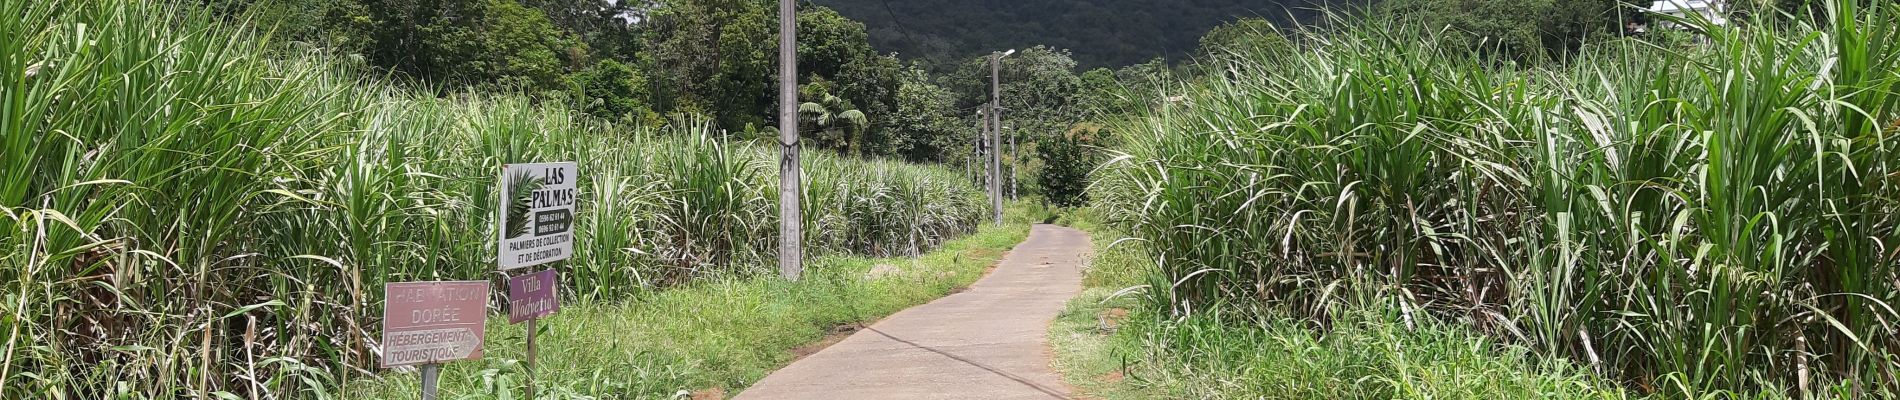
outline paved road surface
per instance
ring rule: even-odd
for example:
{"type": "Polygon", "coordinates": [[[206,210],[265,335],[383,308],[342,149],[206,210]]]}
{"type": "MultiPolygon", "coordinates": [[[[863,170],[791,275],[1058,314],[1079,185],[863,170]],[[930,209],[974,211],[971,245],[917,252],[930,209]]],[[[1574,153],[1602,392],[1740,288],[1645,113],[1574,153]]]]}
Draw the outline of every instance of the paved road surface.
{"type": "Polygon", "coordinates": [[[1091,246],[1085,232],[1051,225],[1035,225],[1027,239],[1004,257],[997,269],[965,291],[897,313],[834,345],[775,372],[735,398],[750,399],[1069,399],[1071,390],[1051,368],[1046,330],[1067,300],[1080,291],[1080,265],[1091,246]]]}

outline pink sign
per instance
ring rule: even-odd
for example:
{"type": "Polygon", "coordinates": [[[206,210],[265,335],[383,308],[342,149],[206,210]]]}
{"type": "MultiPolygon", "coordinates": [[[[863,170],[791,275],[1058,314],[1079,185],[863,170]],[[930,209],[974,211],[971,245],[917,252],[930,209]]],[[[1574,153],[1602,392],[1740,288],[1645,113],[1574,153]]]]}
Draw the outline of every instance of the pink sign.
{"type": "Polygon", "coordinates": [[[434,364],[450,361],[481,358],[485,332],[486,302],[489,295],[488,281],[447,281],[443,282],[409,282],[387,283],[385,287],[385,301],[382,366],[386,368],[405,365],[434,364]]]}
{"type": "Polygon", "coordinates": [[[512,277],[508,281],[510,323],[518,323],[552,314],[558,310],[560,305],[558,298],[558,275],[555,270],[550,269],[535,273],[512,277]]]}

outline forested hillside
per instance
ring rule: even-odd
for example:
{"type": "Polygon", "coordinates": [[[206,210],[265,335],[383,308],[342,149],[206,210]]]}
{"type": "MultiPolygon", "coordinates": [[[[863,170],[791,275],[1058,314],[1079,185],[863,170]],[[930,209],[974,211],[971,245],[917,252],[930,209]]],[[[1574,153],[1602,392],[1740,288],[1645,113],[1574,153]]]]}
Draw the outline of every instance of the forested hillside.
{"type": "Polygon", "coordinates": [[[1244,17],[1261,17],[1282,25],[1313,19],[1319,7],[1367,3],[1363,0],[1059,0],[1033,1],[987,0],[952,1],[944,0],[814,0],[868,26],[873,45],[882,52],[895,52],[906,59],[922,59],[938,63],[988,51],[1044,45],[1075,50],[1074,58],[1083,68],[1127,66],[1159,57],[1174,59],[1189,55],[1197,48],[1199,38],[1214,26],[1244,17]]]}
{"type": "MultiPolygon", "coordinates": [[[[343,55],[364,67],[440,94],[461,90],[518,92],[610,121],[652,126],[686,117],[705,116],[728,137],[746,139],[768,136],[776,125],[777,10],[774,2],[761,0],[669,0],[646,2],[598,0],[211,0],[204,4],[224,20],[270,27],[274,41],[295,43],[302,49],[343,55]]],[[[804,4],[798,14],[800,104],[804,138],[815,147],[851,155],[964,165],[971,152],[977,106],[988,101],[989,67],[980,63],[981,54],[945,53],[946,59],[912,63],[873,46],[891,36],[824,6],[804,4]]],[[[1083,109],[1102,103],[1080,104],[1083,93],[1119,89],[1114,77],[1080,84],[1078,64],[1067,45],[1056,44],[1032,51],[1025,41],[1026,54],[1006,60],[1002,68],[1006,106],[1029,122],[1016,127],[1045,133],[1064,131],[1083,109]]],[[[1183,48],[1191,48],[1201,28],[1182,28],[1183,48]]],[[[1215,8],[1195,7],[1194,15],[1212,24],[1215,8]]],[[[1107,20],[1075,26],[1113,27],[1107,20]]],[[[1187,21],[1185,17],[1147,17],[1170,21],[1187,21]]],[[[1025,15],[1068,12],[1045,10],[1025,15]]],[[[957,43],[976,43],[958,35],[957,43]]]]}

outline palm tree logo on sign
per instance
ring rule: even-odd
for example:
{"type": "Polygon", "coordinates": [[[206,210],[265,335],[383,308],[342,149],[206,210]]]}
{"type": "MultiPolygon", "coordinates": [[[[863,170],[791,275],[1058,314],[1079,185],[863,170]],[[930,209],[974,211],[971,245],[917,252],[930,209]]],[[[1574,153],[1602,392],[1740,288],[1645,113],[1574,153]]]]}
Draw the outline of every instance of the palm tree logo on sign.
{"type": "Polygon", "coordinates": [[[509,239],[515,239],[529,234],[532,226],[530,211],[534,192],[544,186],[545,180],[526,171],[516,171],[508,177],[505,192],[508,197],[504,227],[505,237],[509,239]]]}

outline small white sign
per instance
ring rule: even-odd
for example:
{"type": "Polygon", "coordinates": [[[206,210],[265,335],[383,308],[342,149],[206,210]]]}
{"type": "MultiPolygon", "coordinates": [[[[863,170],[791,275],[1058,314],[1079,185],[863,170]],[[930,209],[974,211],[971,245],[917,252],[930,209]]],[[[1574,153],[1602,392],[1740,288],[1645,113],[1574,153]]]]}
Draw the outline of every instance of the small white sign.
{"type": "Polygon", "coordinates": [[[567,259],[572,255],[575,206],[577,199],[577,164],[572,162],[515,164],[504,165],[498,189],[500,200],[498,227],[498,267],[505,271],[567,259]]]}

